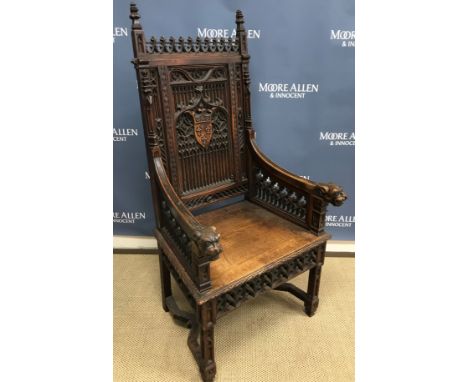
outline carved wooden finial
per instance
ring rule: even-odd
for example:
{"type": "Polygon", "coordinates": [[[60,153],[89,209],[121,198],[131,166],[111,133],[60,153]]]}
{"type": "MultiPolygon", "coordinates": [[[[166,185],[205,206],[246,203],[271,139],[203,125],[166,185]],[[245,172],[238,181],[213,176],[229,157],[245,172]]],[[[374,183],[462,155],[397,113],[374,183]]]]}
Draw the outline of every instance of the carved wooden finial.
{"type": "Polygon", "coordinates": [[[135,3],[132,2],[130,5],[130,16],[129,16],[132,21],[132,29],[136,30],[138,29],[142,29],[141,25],[139,21],[140,17],[138,8],[135,3]]]}
{"type": "MultiPolygon", "coordinates": [[[[143,54],[147,53],[146,41],[142,27],[139,20],[140,18],[139,11],[135,3],[132,2],[130,5],[130,15],[129,17],[132,21],[132,42],[134,57],[137,58],[143,54]]],[[[148,50],[154,49],[154,45],[148,46],[148,50]]]]}
{"type": "Polygon", "coordinates": [[[247,36],[244,27],[244,18],[242,12],[239,10],[237,10],[236,15],[236,22],[237,26],[236,35],[236,42],[238,45],[240,54],[246,58],[248,61],[248,59],[247,36]]]}
{"type": "Polygon", "coordinates": [[[244,18],[241,10],[237,10],[236,13],[236,18],[237,30],[239,31],[244,30],[244,25],[243,27],[244,22],[244,18]]]}

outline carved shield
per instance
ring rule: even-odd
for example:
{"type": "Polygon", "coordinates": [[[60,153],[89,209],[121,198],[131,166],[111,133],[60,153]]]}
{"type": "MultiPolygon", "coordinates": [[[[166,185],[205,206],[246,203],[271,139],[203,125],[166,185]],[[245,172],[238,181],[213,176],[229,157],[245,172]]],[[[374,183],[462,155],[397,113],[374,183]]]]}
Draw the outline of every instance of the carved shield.
{"type": "Polygon", "coordinates": [[[194,127],[195,137],[198,143],[205,148],[209,146],[213,133],[213,129],[211,119],[211,111],[206,111],[208,110],[204,109],[198,112],[194,113],[192,111],[192,115],[194,119],[194,127]]]}

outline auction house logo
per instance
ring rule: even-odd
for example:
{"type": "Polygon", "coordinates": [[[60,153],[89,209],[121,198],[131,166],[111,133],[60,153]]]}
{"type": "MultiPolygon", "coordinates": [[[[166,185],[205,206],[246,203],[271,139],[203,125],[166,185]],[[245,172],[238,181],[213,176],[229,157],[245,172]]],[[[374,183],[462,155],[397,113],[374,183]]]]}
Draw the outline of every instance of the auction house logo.
{"type": "Polygon", "coordinates": [[[146,219],[146,213],[144,212],[114,212],[113,215],[113,222],[116,223],[130,224],[134,224],[136,220],[142,220],[146,219]]]}
{"type": "Polygon", "coordinates": [[[305,95],[311,93],[318,93],[319,89],[319,84],[303,83],[294,83],[290,84],[284,83],[261,83],[260,81],[258,91],[261,93],[269,93],[270,98],[297,99],[301,99],[305,98],[305,95]]]}
{"type": "Polygon", "coordinates": [[[116,142],[122,142],[127,141],[127,137],[132,136],[138,136],[138,130],[136,129],[115,129],[114,127],[113,132],[113,141],[116,142]]]}
{"type": "Polygon", "coordinates": [[[325,132],[320,132],[319,140],[329,142],[329,145],[334,146],[355,146],[355,132],[350,133],[348,132],[331,132],[327,131],[325,132]]]}
{"type": "Polygon", "coordinates": [[[340,215],[342,216],[332,215],[326,215],[325,221],[326,227],[327,227],[350,228],[355,222],[355,216],[346,216],[340,215]]]}
{"type": "Polygon", "coordinates": [[[115,38],[118,37],[128,37],[128,29],[125,27],[114,27],[113,32],[113,41],[115,44],[115,38]]]}
{"type": "MultiPolygon", "coordinates": [[[[206,28],[197,28],[197,36],[201,38],[236,38],[236,29],[228,30],[230,29],[215,29],[204,27],[206,28]]],[[[245,31],[248,39],[260,39],[261,31],[262,30],[250,29],[245,31]]]]}
{"type": "Polygon", "coordinates": [[[341,47],[355,47],[355,31],[347,31],[341,30],[337,29],[339,30],[331,30],[330,33],[330,40],[336,40],[340,42],[341,47]]]}

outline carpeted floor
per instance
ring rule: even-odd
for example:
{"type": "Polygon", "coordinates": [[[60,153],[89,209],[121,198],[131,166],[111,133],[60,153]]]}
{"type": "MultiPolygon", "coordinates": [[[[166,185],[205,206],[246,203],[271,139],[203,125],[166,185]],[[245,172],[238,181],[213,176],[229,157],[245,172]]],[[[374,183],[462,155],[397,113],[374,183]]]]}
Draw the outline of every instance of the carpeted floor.
{"type": "MultiPolygon", "coordinates": [[[[305,315],[302,302],[286,292],[270,291],[256,298],[218,320],[215,327],[215,356],[217,367],[216,382],[266,381],[271,382],[287,382],[300,381],[329,382],[354,381],[354,258],[327,258],[323,269],[320,294],[320,304],[316,315],[310,318],[305,315]]],[[[197,366],[187,345],[188,329],[177,325],[161,306],[158,261],[157,255],[114,255],[114,382],[156,382],[201,381],[197,366]]],[[[294,279],[293,283],[302,288],[306,289],[307,273],[294,279]]],[[[175,286],[173,287],[179,302],[185,300],[175,286]]],[[[188,306],[180,303],[183,308],[188,306]]]]}

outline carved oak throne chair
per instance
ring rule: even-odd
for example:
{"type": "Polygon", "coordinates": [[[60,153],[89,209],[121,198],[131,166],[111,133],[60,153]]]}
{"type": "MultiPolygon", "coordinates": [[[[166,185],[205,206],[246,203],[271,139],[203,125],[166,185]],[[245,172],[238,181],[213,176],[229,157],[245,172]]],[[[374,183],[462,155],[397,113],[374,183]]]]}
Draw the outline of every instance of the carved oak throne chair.
{"type": "Polygon", "coordinates": [[[267,290],[274,289],[291,293],[304,303],[306,315],[312,316],[317,309],[320,278],[327,240],[331,237],[324,230],[327,203],[339,206],[347,199],[342,189],[334,184],[315,183],[292,174],[278,166],[264,155],[257,146],[251,118],[250,99],[249,57],[243,15],[239,10],[236,14],[237,33],[234,39],[152,38],[146,41],[136,4],[130,5],[132,25],[133,61],[137,75],[154,209],[157,222],[155,233],[160,250],[159,254],[163,309],[191,328],[188,339],[188,344],[198,364],[204,381],[213,381],[216,371],[214,352],[214,326],[217,319],[267,290]],[[192,305],[194,313],[182,312],[171,295],[171,275],[192,305]],[[308,270],[310,275],[306,292],[287,281],[308,270]],[[236,202],[214,209],[205,207],[234,198],[236,202]]]}

